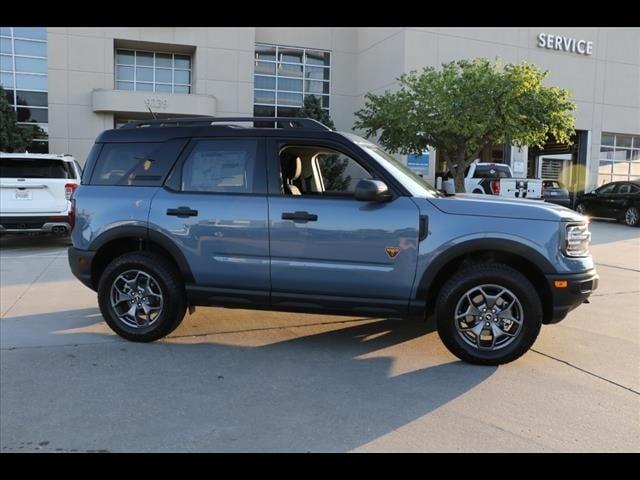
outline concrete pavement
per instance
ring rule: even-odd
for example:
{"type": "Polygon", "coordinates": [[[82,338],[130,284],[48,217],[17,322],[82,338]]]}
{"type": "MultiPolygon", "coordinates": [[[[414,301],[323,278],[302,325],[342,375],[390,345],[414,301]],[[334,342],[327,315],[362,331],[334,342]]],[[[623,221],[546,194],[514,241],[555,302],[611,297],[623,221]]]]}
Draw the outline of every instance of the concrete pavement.
{"type": "Polygon", "coordinates": [[[532,351],[516,362],[496,368],[472,366],[458,361],[445,349],[430,324],[284,313],[198,308],[171,337],[153,344],[135,344],[116,337],[101,320],[94,293],[75,280],[68,269],[64,241],[38,238],[0,240],[0,452],[137,451],[561,451],[565,452],[640,451],[640,230],[598,220],[592,224],[594,255],[602,281],[590,305],[583,305],[558,325],[544,327],[532,351]]]}

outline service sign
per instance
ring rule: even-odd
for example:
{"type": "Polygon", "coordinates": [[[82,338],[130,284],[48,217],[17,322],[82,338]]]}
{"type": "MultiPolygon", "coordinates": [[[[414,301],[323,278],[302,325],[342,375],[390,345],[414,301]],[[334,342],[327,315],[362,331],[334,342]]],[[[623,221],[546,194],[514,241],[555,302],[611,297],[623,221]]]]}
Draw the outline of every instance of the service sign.
{"type": "Polygon", "coordinates": [[[591,55],[593,51],[593,41],[568,37],[541,32],[537,37],[537,45],[539,48],[543,48],[569,52],[584,55],[591,55]]]}

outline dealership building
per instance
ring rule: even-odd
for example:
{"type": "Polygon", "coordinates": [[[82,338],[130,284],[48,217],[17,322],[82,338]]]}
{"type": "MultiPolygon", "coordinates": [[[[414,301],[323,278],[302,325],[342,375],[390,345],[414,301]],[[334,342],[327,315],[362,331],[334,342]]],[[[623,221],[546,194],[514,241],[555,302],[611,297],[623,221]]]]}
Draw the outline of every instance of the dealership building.
{"type": "MultiPolygon", "coordinates": [[[[4,27],[0,28],[0,81],[20,121],[38,123],[49,135],[34,142],[31,151],[72,154],[82,163],[98,133],[130,121],[151,118],[150,110],[160,117],[191,115],[237,116],[293,116],[308,95],[317,96],[339,130],[353,131],[354,113],[364,105],[364,94],[393,90],[401,73],[454,60],[498,57],[505,63],[527,61],[551,72],[546,83],[568,89],[577,105],[574,145],[561,145],[551,141],[541,148],[511,148],[507,145],[493,145],[482,154],[482,160],[510,163],[516,175],[559,179],[585,189],[610,181],[640,178],[640,28],[284,28],[119,28],[4,27]]],[[[435,151],[409,159],[431,179],[444,168],[435,151]]]]}

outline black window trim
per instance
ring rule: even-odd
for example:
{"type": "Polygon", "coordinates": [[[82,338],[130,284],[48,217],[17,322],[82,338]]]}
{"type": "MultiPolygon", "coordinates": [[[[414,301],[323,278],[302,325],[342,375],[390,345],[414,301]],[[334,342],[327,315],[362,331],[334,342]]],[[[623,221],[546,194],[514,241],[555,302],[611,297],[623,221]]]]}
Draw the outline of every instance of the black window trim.
{"type": "MultiPolygon", "coordinates": [[[[360,148],[356,145],[346,145],[331,139],[304,137],[272,137],[267,139],[266,149],[268,176],[268,195],[273,197],[292,198],[298,198],[298,196],[288,195],[281,191],[280,164],[279,152],[286,146],[301,146],[322,147],[334,150],[356,161],[360,166],[373,175],[374,179],[380,179],[386,184],[392,194],[391,202],[400,196],[410,196],[403,186],[385,170],[381,167],[360,148]]],[[[306,199],[323,199],[353,201],[360,202],[351,195],[326,195],[301,195],[306,199]]]]}
{"type": "Polygon", "coordinates": [[[192,195],[196,194],[200,195],[223,196],[267,196],[267,173],[265,157],[265,138],[261,136],[257,135],[255,136],[222,136],[200,137],[192,137],[182,151],[166,178],[162,187],[176,194],[192,195]],[[257,162],[256,174],[259,170],[259,165],[261,161],[264,169],[264,175],[262,179],[254,178],[253,192],[215,192],[182,190],[182,173],[184,162],[188,159],[196,145],[203,141],[222,141],[224,140],[232,140],[236,141],[249,140],[255,140],[257,143],[256,162],[257,162]]]}

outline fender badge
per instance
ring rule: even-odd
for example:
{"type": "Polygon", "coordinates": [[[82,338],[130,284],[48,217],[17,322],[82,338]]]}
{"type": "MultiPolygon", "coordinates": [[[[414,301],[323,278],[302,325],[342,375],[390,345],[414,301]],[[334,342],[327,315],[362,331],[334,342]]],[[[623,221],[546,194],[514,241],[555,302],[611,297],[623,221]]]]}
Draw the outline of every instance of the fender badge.
{"type": "Polygon", "coordinates": [[[393,259],[394,258],[397,256],[400,251],[400,248],[398,247],[385,247],[385,250],[388,256],[393,259]]]}

